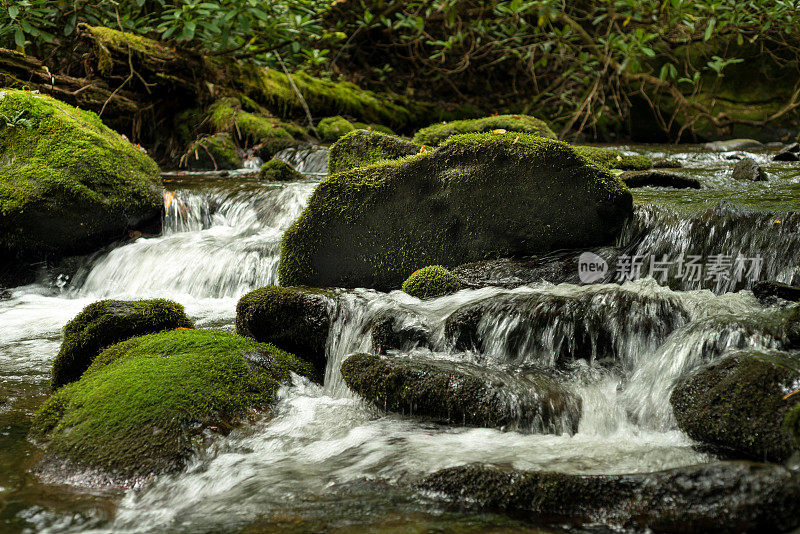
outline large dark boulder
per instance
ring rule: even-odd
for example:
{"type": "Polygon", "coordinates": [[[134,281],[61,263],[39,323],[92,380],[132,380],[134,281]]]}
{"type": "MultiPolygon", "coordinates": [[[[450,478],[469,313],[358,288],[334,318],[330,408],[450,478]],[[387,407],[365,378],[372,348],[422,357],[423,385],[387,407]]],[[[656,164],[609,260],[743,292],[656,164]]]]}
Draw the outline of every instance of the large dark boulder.
{"type": "Polygon", "coordinates": [[[620,177],[629,188],[648,187],[646,186],[657,187],[682,188],[700,189],[701,187],[699,180],[679,174],[657,170],[650,170],[646,171],[630,171],[623,173],[620,177]]]}
{"type": "Polygon", "coordinates": [[[789,458],[798,449],[791,431],[785,428],[784,422],[789,411],[800,403],[800,394],[786,396],[800,387],[800,357],[787,353],[755,353],[745,352],[730,356],[697,372],[679,382],[670,399],[679,427],[694,439],[732,454],[751,459],[780,462],[789,458]]]}
{"type": "Polygon", "coordinates": [[[62,344],[53,364],[51,383],[52,388],[56,389],[68,383],[78,380],[95,358],[104,348],[132,337],[178,328],[192,328],[193,324],[186,315],[183,306],[172,301],[160,299],[135,301],[103,300],[91,304],[84,309],[64,327],[62,344]]]}
{"type": "Polygon", "coordinates": [[[316,378],[321,379],[324,375],[326,364],[326,345],[335,303],[327,292],[305,288],[267,286],[246,294],[238,302],[236,312],[236,330],[238,334],[256,339],[258,341],[271,343],[311,363],[316,372],[316,378]]]}
{"type": "Polygon", "coordinates": [[[590,164],[565,143],[521,134],[476,134],[452,137],[435,151],[337,174],[319,184],[302,215],[283,236],[279,269],[281,284],[323,287],[368,287],[386,290],[398,288],[413,271],[428,265],[441,265],[447,268],[487,258],[517,257],[564,248],[574,248],[611,244],[632,211],[632,197],[623,183],[608,172],[590,164]]]}
{"type": "Polygon", "coordinates": [[[492,510],[501,510],[540,524],[587,526],[605,525],[615,531],[621,529],[646,532],[695,533],[787,532],[800,525],[800,475],[777,465],[754,464],[745,462],[719,462],[650,473],[618,475],[574,475],[562,473],[509,470],[473,465],[448,468],[432,474],[419,483],[419,489],[436,494],[469,506],[492,510]]]}
{"type": "Polygon", "coordinates": [[[429,417],[458,424],[559,433],[576,431],[581,412],[581,401],[553,379],[540,374],[513,375],[468,364],[441,360],[395,357],[384,357],[367,354],[358,354],[350,357],[342,364],[341,373],[348,387],[380,408],[392,412],[429,417]]]}
{"type": "Polygon", "coordinates": [[[779,298],[791,301],[800,301],[800,287],[793,286],[775,281],[759,281],[753,284],[752,289],[753,293],[762,303],[771,297],[779,298]]]}

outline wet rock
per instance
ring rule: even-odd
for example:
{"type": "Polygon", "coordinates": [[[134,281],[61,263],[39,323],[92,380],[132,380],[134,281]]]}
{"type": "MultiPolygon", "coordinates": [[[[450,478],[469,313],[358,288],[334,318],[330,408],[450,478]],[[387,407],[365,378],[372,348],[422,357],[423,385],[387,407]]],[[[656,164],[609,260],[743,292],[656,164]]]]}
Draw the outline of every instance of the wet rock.
{"type": "Polygon", "coordinates": [[[334,305],[333,299],[324,291],[302,288],[267,286],[246,294],[237,302],[236,329],[238,334],[256,339],[257,341],[271,343],[311,363],[319,380],[324,376],[326,361],[326,346],[334,305]]]}
{"type": "Polygon", "coordinates": [[[428,348],[432,346],[430,329],[426,327],[418,317],[401,316],[396,313],[388,313],[376,319],[375,323],[371,329],[371,334],[374,350],[381,354],[391,350],[406,351],[419,347],[428,348]]]}
{"type": "Polygon", "coordinates": [[[132,338],[110,347],[101,353],[79,380],[60,389],[47,399],[34,418],[30,436],[46,447],[42,469],[60,476],[75,471],[87,470],[102,473],[116,481],[138,480],[149,475],[179,471],[194,452],[205,443],[208,432],[226,433],[252,413],[251,409],[268,410],[277,399],[277,389],[290,380],[290,371],[308,377],[311,367],[294,356],[272,346],[226,332],[188,329],[181,329],[132,338]]]}
{"type": "Polygon", "coordinates": [[[330,175],[377,163],[381,161],[395,159],[419,153],[420,147],[412,142],[390,135],[368,130],[360,129],[344,136],[331,146],[328,159],[328,174],[330,175]]]}
{"type": "Polygon", "coordinates": [[[538,523],[594,527],[601,525],[638,531],[695,533],[764,532],[786,532],[800,525],[800,476],[780,466],[739,462],[718,462],[651,473],[619,475],[572,475],[563,473],[510,470],[474,465],[448,468],[430,475],[418,484],[418,489],[442,495],[451,500],[483,509],[502,510],[538,523]]]}
{"type": "Polygon", "coordinates": [[[738,151],[759,150],[764,148],[764,145],[759,141],[752,139],[731,139],[711,142],[703,144],[703,148],[707,150],[721,152],[738,151]]]}
{"type": "Polygon", "coordinates": [[[318,185],[301,217],[287,230],[282,243],[279,270],[281,285],[306,285],[318,287],[361,287],[389,290],[398,288],[411,272],[427,265],[453,266],[485,259],[525,256],[563,248],[575,248],[611,244],[632,212],[632,197],[623,183],[602,169],[589,165],[566,144],[521,134],[475,134],[452,137],[435,151],[337,174],[318,185]]]}
{"type": "Polygon", "coordinates": [[[763,302],[771,297],[779,298],[791,301],[800,301],[800,287],[790,285],[774,281],[760,281],[753,284],[752,290],[757,299],[763,302]]]}
{"type": "Polygon", "coordinates": [[[259,174],[259,179],[266,181],[289,181],[300,180],[304,178],[304,176],[288,163],[278,159],[272,159],[260,167],[259,174]]]}
{"type": "Polygon", "coordinates": [[[24,266],[69,255],[91,252],[122,238],[131,230],[152,227],[158,232],[163,205],[162,184],[158,166],[143,150],[104,125],[94,113],[81,110],[42,94],[5,88],[0,91],[0,114],[16,120],[0,129],[0,242],[0,285],[8,276],[8,282],[30,281],[30,273],[25,273],[24,266]]]}
{"type": "Polygon", "coordinates": [[[760,167],[756,161],[751,158],[744,158],[735,165],[732,176],[735,180],[746,181],[767,181],[767,176],[764,170],[760,167]]]}
{"type": "Polygon", "coordinates": [[[654,170],[648,171],[630,171],[623,173],[620,177],[628,187],[633,188],[650,186],[657,187],[685,188],[700,189],[701,187],[699,180],[678,174],[654,170]]]}
{"type": "Polygon", "coordinates": [[[774,161],[782,161],[795,162],[800,161],[800,144],[796,143],[793,143],[781,149],[773,158],[774,161]]]}
{"type": "Polygon", "coordinates": [[[456,424],[560,433],[576,431],[581,411],[580,398],[572,394],[554,380],[541,374],[515,375],[450,361],[377,356],[368,354],[359,354],[349,357],[341,366],[342,375],[348,387],[380,408],[391,412],[435,418],[456,424]]]}
{"type": "Polygon", "coordinates": [[[694,439],[740,456],[750,459],[783,462],[797,449],[792,436],[784,427],[784,421],[788,412],[800,402],[800,395],[785,396],[800,388],[800,357],[788,353],[739,353],[707,367],[679,382],[670,399],[679,427],[694,439]]]}
{"type": "Polygon", "coordinates": [[[51,380],[52,389],[56,389],[79,379],[99,353],[108,346],[133,337],[178,328],[192,328],[193,324],[186,315],[182,305],[169,300],[155,299],[137,301],[103,300],[91,304],[84,309],[64,327],[64,336],[58,355],[54,358],[51,380]]]}
{"type": "Polygon", "coordinates": [[[662,159],[658,159],[653,161],[653,169],[678,168],[682,168],[683,166],[681,162],[676,160],[662,159]]]}

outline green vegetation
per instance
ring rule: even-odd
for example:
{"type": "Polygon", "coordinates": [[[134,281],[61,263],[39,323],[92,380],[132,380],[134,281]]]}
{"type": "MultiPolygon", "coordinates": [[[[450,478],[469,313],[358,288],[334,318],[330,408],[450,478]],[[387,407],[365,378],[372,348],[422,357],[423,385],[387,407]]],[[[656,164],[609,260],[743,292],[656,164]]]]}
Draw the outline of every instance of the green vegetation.
{"type": "Polygon", "coordinates": [[[304,178],[304,176],[289,164],[281,160],[273,159],[263,164],[259,171],[259,179],[267,181],[285,181],[300,180],[304,178]]]}
{"type": "Polygon", "coordinates": [[[325,142],[333,142],[356,129],[356,127],[348,120],[340,116],[335,116],[322,119],[317,126],[317,131],[321,140],[325,142]]]}
{"type": "Polygon", "coordinates": [[[113,344],[135,336],[179,328],[192,328],[193,324],[185,314],[183,306],[168,300],[156,299],[136,301],[104,300],[93,303],[86,307],[64,327],[62,344],[60,350],[53,363],[51,384],[54,389],[79,379],[95,358],[103,349],[113,344]]]}
{"type": "Polygon", "coordinates": [[[429,126],[418,131],[413,138],[414,143],[429,146],[437,146],[450,137],[454,135],[472,133],[487,133],[496,131],[500,133],[515,132],[530,134],[550,139],[558,138],[544,121],[527,115],[501,115],[474,119],[453,121],[429,126]]]}
{"type": "Polygon", "coordinates": [[[219,133],[210,136],[202,137],[191,144],[181,160],[181,164],[192,170],[217,170],[238,169],[242,167],[242,162],[239,151],[230,134],[224,133],[219,133]]]}
{"type": "Polygon", "coordinates": [[[332,175],[338,173],[388,160],[409,156],[420,152],[420,147],[411,142],[389,135],[367,130],[355,130],[340,139],[330,147],[328,163],[328,174],[332,175]]]}
{"type": "Polygon", "coordinates": [[[251,101],[250,111],[246,111],[238,99],[230,97],[215,102],[208,110],[208,122],[214,133],[224,132],[239,140],[241,146],[250,146],[256,144],[268,145],[276,152],[284,148],[295,145],[308,136],[305,129],[297,125],[269,116],[267,111],[251,101]]]}
{"type": "Polygon", "coordinates": [[[408,294],[422,299],[438,297],[456,292],[460,289],[460,283],[457,277],[448,270],[439,265],[425,267],[416,271],[410,275],[402,285],[402,290],[408,294]]]}
{"type": "Polygon", "coordinates": [[[204,439],[204,431],[226,432],[250,413],[252,409],[267,409],[275,402],[278,386],[289,379],[289,373],[309,374],[309,367],[293,356],[274,347],[229,333],[183,329],[136,337],[112,346],[98,356],[80,380],[57,390],[36,413],[30,436],[46,445],[46,460],[67,460],[75,467],[102,470],[116,477],[129,478],[179,470],[204,439]]]}
{"type": "Polygon", "coordinates": [[[575,151],[595,164],[608,169],[633,170],[647,170],[653,167],[653,161],[649,158],[645,156],[637,155],[632,156],[623,154],[615,150],[611,149],[589,146],[575,146],[575,151]]]}
{"type": "Polygon", "coordinates": [[[119,238],[130,228],[158,220],[162,203],[159,167],[142,150],[105,126],[94,113],[77,109],[47,96],[19,90],[0,89],[0,159],[3,163],[0,173],[0,255],[9,261],[15,258],[36,259],[86,251],[119,238]]]}
{"type": "Polygon", "coordinates": [[[387,290],[398,288],[411,272],[428,265],[442,265],[448,268],[483,259],[522,256],[563,248],[598,245],[612,242],[633,207],[629,190],[607,171],[591,165],[567,144],[535,136],[513,134],[474,134],[451,137],[435,151],[379,163],[332,175],[317,187],[306,209],[283,237],[279,273],[282,285],[306,285],[320,287],[368,287],[387,290]]]}

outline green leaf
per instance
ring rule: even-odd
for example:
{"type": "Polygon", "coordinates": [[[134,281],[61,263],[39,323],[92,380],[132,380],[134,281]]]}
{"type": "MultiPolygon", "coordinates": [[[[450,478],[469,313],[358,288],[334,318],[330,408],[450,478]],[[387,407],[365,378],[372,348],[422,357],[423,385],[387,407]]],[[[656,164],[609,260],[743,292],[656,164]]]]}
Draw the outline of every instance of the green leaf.
{"type": "Polygon", "coordinates": [[[704,36],[704,41],[708,41],[712,36],[716,25],[716,18],[712,17],[709,21],[708,25],[706,28],[704,36]]]}
{"type": "Polygon", "coordinates": [[[13,5],[8,8],[8,13],[9,17],[13,20],[15,20],[19,13],[19,8],[13,5]]]}
{"type": "Polygon", "coordinates": [[[15,39],[15,44],[19,47],[24,47],[25,43],[25,37],[23,32],[21,28],[17,27],[15,31],[14,37],[15,39]]]}

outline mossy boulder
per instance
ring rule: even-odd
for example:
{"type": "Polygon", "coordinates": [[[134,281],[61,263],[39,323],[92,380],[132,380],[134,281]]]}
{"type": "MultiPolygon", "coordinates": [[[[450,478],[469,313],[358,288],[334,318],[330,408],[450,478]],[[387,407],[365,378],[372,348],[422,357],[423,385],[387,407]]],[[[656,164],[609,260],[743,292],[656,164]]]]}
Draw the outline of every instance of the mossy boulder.
{"type": "Polygon", "coordinates": [[[323,291],[301,288],[267,286],[246,294],[239,300],[236,310],[236,330],[240,335],[250,337],[258,341],[271,343],[298,356],[302,359],[311,363],[315,370],[315,378],[320,379],[324,376],[326,364],[326,346],[334,304],[334,300],[323,291]]]}
{"type": "Polygon", "coordinates": [[[350,121],[340,116],[326,117],[320,121],[316,128],[321,140],[325,142],[333,142],[345,135],[355,130],[356,128],[350,121]]]}
{"type": "Polygon", "coordinates": [[[86,307],[64,327],[64,335],[60,350],[53,363],[51,386],[55,389],[79,379],[99,353],[106,347],[135,336],[179,328],[192,328],[193,324],[185,314],[183,306],[168,300],[157,299],[136,301],[102,300],[91,304],[86,307]]]}
{"type": "Polygon", "coordinates": [[[239,150],[230,134],[226,133],[218,133],[192,142],[182,160],[183,164],[190,170],[229,170],[241,168],[243,163],[239,154],[239,150]]]}
{"type": "Polygon", "coordinates": [[[33,421],[30,437],[45,445],[44,465],[60,465],[65,460],[71,468],[102,472],[115,479],[127,479],[180,470],[195,450],[203,445],[209,431],[225,433],[257,409],[266,410],[275,402],[277,389],[289,380],[290,373],[309,374],[310,368],[295,357],[272,346],[225,332],[182,329],[132,338],[108,348],[97,357],[81,379],[58,390],[41,406],[33,421]]]}
{"type": "Polygon", "coordinates": [[[717,462],[650,473],[611,475],[580,475],[543,471],[525,471],[478,465],[470,465],[447,468],[428,476],[416,485],[420,489],[474,508],[503,511],[539,524],[550,524],[562,529],[565,525],[589,527],[593,531],[602,525],[610,531],[708,533],[751,532],[788,532],[800,525],[800,475],[781,466],[743,462],[717,462]]]}
{"type": "Polygon", "coordinates": [[[767,174],[754,159],[747,157],[737,162],[732,172],[732,178],[741,181],[764,181],[768,180],[767,174]]]}
{"type": "Polygon", "coordinates": [[[550,139],[557,139],[556,135],[543,120],[527,115],[498,115],[485,118],[460,120],[431,125],[418,131],[414,136],[413,141],[419,145],[438,146],[448,138],[454,135],[473,133],[487,133],[499,130],[529,134],[550,139]]]}
{"type": "Polygon", "coordinates": [[[356,130],[339,139],[329,150],[328,169],[328,174],[331,175],[361,167],[416,154],[420,152],[420,147],[409,141],[393,136],[369,130],[356,130]]]}
{"type": "Polygon", "coordinates": [[[458,364],[451,361],[378,356],[369,354],[358,354],[350,357],[342,364],[341,371],[345,384],[351,389],[380,408],[391,412],[428,417],[456,424],[557,433],[576,432],[581,412],[581,401],[552,379],[538,374],[516,376],[467,364],[458,364]]]}
{"type": "Polygon", "coordinates": [[[781,355],[773,353],[766,354],[745,352],[730,356],[701,370],[679,382],[670,399],[679,427],[694,439],[733,454],[751,459],[781,462],[789,458],[797,448],[793,435],[800,436],[800,427],[789,430],[783,426],[788,413],[800,403],[800,395],[786,396],[800,387],[800,358],[790,353],[781,355]]]}
{"type": "Polygon", "coordinates": [[[565,143],[522,134],[474,134],[451,137],[437,150],[339,173],[320,183],[299,219],[287,230],[282,241],[279,274],[282,286],[303,285],[315,287],[366,287],[389,290],[399,287],[409,274],[427,265],[441,265],[448,268],[482,259],[525,256],[565,248],[588,247],[612,243],[627,218],[632,214],[632,196],[623,183],[609,172],[588,163],[565,143]]]}
{"type": "Polygon", "coordinates": [[[163,202],[159,167],[144,151],[104,125],[95,113],[81,110],[47,96],[19,90],[0,89],[0,239],[0,271],[17,261],[29,262],[90,251],[127,235],[128,229],[159,225],[163,202]]]}
{"type": "Polygon", "coordinates": [[[272,159],[262,165],[259,171],[259,179],[267,181],[287,181],[300,180],[304,178],[304,175],[298,171],[288,163],[278,159],[272,159]]]}
{"type": "Polygon", "coordinates": [[[439,265],[425,267],[414,272],[409,277],[402,285],[402,290],[409,295],[422,299],[439,297],[453,293],[460,289],[460,283],[458,278],[445,268],[439,265]]]}
{"type": "Polygon", "coordinates": [[[653,168],[653,160],[646,156],[638,155],[626,155],[612,149],[590,146],[574,146],[575,151],[597,165],[609,169],[616,169],[630,171],[641,171],[653,168]]]}

